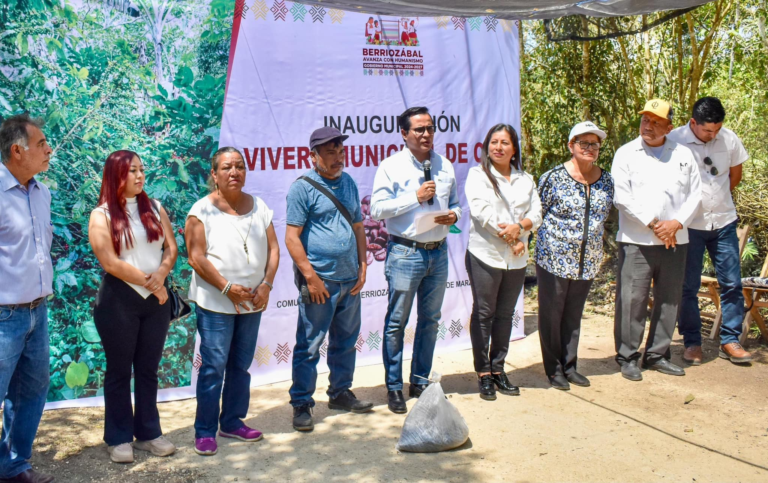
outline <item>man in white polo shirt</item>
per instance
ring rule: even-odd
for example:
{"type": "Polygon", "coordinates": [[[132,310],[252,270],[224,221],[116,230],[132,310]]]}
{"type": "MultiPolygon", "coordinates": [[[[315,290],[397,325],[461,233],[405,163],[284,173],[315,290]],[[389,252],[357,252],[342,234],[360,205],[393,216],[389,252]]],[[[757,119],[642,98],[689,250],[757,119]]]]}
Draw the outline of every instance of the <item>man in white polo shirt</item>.
{"type": "Polygon", "coordinates": [[[692,117],[688,124],[680,127],[670,133],[669,138],[691,150],[697,163],[702,181],[702,203],[689,228],[689,242],[678,331],[683,335],[685,347],[684,361],[695,366],[702,363],[701,320],[697,294],[700,287],[704,252],[706,248],[715,268],[721,294],[722,324],[720,332],[720,357],[728,359],[735,363],[749,363],[752,359],[751,354],[742,348],[739,341],[744,313],[744,299],[742,291],[739,246],[736,230],[738,222],[731,192],[742,179],[742,165],[749,157],[740,139],[730,130],[722,127],[726,112],[718,98],[704,96],[693,105],[692,117]]]}
{"type": "Polygon", "coordinates": [[[666,101],[656,99],[648,101],[641,112],[640,136],[617,150],[611,171],[615,188],[614,204],[619,209],[619,227],[617,238],[619,245],[619,262],[615,319],[616,360],[620,364],[622,375],[633,382],[643,380],[638,363],[641,357],[640,348],[648,315],[648,293],[652,284],[654,303],[642,367],[671,375],[683,376],[683,369],[670,362],[669,348],[681,299],[688,240],[688,227],[697,212],[701,199],[701,177],[691,151],[666,137],[672,129],[673,109],[666,101]]]}

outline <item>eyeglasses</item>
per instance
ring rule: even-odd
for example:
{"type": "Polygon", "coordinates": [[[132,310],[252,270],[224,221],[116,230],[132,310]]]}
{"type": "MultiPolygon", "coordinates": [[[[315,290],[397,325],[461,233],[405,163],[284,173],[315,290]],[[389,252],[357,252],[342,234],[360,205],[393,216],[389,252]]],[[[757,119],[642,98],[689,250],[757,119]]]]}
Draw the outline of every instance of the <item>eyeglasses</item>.
{"type": "Polygon", "coordinates": [[[416,128],[412,128],[411,130],[416,133],[420,135],[423,135],[428,132],[430,134],[434,134],[435,132],[435,126],[433,125],[427,125],[429,126],[424,126],[416,128]]]}
{"type": "Polygon", "coordinates": [[[579,141],[575,142],[580,146],[582,150],[599,150],[599,149],[601,145],[599,142],[594,143],[590,143],[585,141],[579,141]]]}
{"type": "Polygon", "coordinates": [[[711,170],[710,168],[709,172],[711,175],[716,176],[719,172],[716,167],[712,166],[713,163],[712,159],[709,157],[705,157],[703,160],[704,164],[708,166],[711,166],[711,170]]]}

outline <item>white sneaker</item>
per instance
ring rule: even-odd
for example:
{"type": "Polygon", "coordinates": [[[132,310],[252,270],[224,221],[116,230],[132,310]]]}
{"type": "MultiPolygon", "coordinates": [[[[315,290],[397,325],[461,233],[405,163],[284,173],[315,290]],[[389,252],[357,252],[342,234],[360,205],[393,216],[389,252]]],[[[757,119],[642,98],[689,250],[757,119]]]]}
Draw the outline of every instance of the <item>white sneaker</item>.
{"type": "Polygon", "coordinates": [[[123,444],[112,446],[108,446],[108,452],[110,456],[111,461],[118,463],[132,463],[134,460],[133,448],[130,443],[123,443],[123,444]]]}
{"type": "Polygon", "coordinates": [[[142,441],[138,440],[134,442],[134,447],[140,450],[147,451],[157,456],[168,456],[173,454],[176,450],[175,445],[169,441],[163,436],[157,438],[149,441],[142,441]]]}

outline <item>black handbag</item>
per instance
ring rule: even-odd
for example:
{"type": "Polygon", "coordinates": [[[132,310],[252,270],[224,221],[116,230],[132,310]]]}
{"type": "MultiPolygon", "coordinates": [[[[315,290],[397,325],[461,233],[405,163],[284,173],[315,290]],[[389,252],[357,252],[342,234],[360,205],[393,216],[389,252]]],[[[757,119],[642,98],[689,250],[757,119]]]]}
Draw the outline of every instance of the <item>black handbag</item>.
{"type": "Polygon", "coordinates": [[[170,303],[171,311],[171,323],[184,318],[191,314],[191,307],[187,301],[180,295],[181,292],[175,282],[170,281],[167,289],[168,295],[168,303],[170,303]]]}

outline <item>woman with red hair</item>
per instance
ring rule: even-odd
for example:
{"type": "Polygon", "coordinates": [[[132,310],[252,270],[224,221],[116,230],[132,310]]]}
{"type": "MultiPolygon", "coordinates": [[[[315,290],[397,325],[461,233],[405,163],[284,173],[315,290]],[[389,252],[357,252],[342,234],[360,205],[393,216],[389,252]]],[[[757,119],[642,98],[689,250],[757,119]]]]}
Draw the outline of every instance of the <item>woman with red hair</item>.
{"type": "Polygon", "coordinates": [[[119,463],[133,463],[133,447],[165,457],[175,452],[176,447],[162,436],[157,407],[158,369],[171,317],[171,310],[165,281],[177,258],[177,247],[169,217],[158,201],[152,201],[144,191],[144,167],[136,152],[121,150],[110,154],[105,163],[98,207],[92,211],[89,224],[89,240],[95,255],[106,273],[99,289],[94,310],[94,321],[104,348],[107,364],[104,382],[105,416],[104,438],[112,461],[119,463]],[[131,377],[133,371],[134,377],[135,413],[131,404],[131,377]]]}

